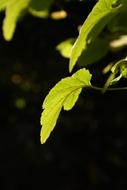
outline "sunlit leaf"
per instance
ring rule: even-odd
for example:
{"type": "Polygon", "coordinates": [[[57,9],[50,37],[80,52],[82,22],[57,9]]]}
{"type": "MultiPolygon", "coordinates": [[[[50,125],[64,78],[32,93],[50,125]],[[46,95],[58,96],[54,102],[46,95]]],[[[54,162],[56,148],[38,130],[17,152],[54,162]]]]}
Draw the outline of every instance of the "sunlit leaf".
{"type": "Polygon", "coordinates": [[[6,7],[5,18],[3,24],[3,32],[4,38],[8,41],[10,41],[12,39],[16,26],[18,20],[20,16],[20,15],[24,9],[25,10],[28,7],[30,0],[10,0],[7,5],[6,7]]]}
{"type": "Polygon", "coordinates": [[[5,9],[7,5],[10,0],[0,0],[0,11],[4,10],[5,9]]]}
{"type": "Polygon", "coordinates": [[[41,143],[44,143],[47,139],[54,128],[56,124],[58,117],[63,106],[64,110],[70,110],[75,104],[81,92],[83,87],[87,87],[90,86],[91,75],[88,70],[84,69],[81,69],[78,71],[70,77],[65,78],[63,79],[59,82],[51,89],[49,93],[46,97],[43,104],[43,109],[44,109],[42,113],[41,120],[42,129],[41,130],[41,143]]]}
{"type": "Polygon", "coordinates": [[[74,44],[75,39],[73,38],[69,39],[68,39],[64,41],[57,45],[56,49],[60,52],[62,56],[66,58],[70,58],[73,44],[74,44]]]}
{"type": "Polygon", "coordinates": [[[112,17],[119,13],[119,11],[123,5],[122,3],[125,0],[122,0],[118,2],[117,0],[99,0],[96,4],[86,20],[81,28],[79,35],[73,47],[70,60],[69,70],[72,71],[72,70],[76,63],[83,50],[84,50],[87,48],[87,44],[91,43],[99,34],[107,23],[111,20],[112,17]]]}

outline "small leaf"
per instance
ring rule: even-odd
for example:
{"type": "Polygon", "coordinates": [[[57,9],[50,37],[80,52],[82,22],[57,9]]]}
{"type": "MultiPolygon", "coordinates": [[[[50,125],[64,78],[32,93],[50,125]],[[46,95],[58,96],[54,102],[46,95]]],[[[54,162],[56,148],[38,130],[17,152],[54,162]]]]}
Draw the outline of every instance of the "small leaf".
{"type": "Polygon", "coordinates": [[[70,58],[73,44],[74,44],[75,39],[73,38],[69,38],[71,39],[68,39],[64,41],[57,45],[56,49],[60,52],[62,56],[66,58],[70,58]]]}
{"type": "Polygon", "coordinates": [[[118,1],[116,0],[99,0],[96,4],[91,12],[82,26],[78,37],[72,49],[72,51],[70,59],[69,71],[71,72],[77,61],[83,50],[84,48],[84,51],[87,47],[87,44],[91,43],[100,33],[104,27],[111,19],[111,18],[117,14],[122,6],[121,3],[122,0],[117,4],[118,1]]]}
{"type": "Polygon", "coordinates": [[[18,20],[20,16],[20,15],[24,9],[25,10],[28,7],[30,0],[10,0],[7,4],[6,8],[4,21],[3,24],[3,32],[4,38],[8,41],[10,41],[12,39],[16,26],[18,20]]]}
{"type": "Polygon", "coordinates": [[[83,87],[86,87],[91,86],[90,79],[91,81],[91,75],[88,70],[84,69],[81,69],[78,71],[70,77],[65,78],[63,79],[59,82],[51,89],[49,93],[46,97],[43,104],[43,109],[44,109],[42,113],[41,120],[42,129],[41,130],[41,142],[42,144],[46,141],[49,136],[51,132],[54,128],[56,124],[58,117],[63,106],[64,108],[64,110],[68,110],[72,109],[76,102],[81,92],[83,87]]]}

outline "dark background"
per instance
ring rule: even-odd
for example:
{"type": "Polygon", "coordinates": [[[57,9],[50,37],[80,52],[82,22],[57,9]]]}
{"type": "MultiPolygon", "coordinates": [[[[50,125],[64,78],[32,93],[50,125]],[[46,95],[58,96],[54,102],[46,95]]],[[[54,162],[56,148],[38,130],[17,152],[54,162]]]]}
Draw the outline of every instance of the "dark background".
{"type": "MultiPolygon", "coordinates": [[[[56,44],[69,37],[77,36],[77,25],[81,24],[93,6],[94,2],[89,3],[86,0],[86,3],[80,3],[74,2],[65,4],[65,8],[69,14],[69,18],[58,21],[49,19],[45,20],[34,18],[28,14],[18,25],[12,42],[5,42],[1,35],[0,40],[0,109],[1,107],[0,119],[0,189],[5,190],[42,189],[71,190],[78,190],[95,188],[101,185],[103,189],[108,186],[117,189],[126,189],[127,159],[127,104],[127,92],[107,92],[105,95],[95,91],[87,91],[81,94],[80,98],[74,109],[69,112],[62,112],[55,128],[45,145],[40,145],[40,117],[42,110],[41,106],[45,96],[53,85],[62,78],[68,76],[68,60],[63,59],[55,49],[56,44]]],[[[93,74],[98,76],[98,67],[94,66],[93,74]]],[[[2,12],[1,17],[1,26],[4,14],[2,12]]],[[[101,83],[101,79],[96,79],[98,83],[101,83]]],[[[112,57],[109,56],[105,62],[112,57]]]]}

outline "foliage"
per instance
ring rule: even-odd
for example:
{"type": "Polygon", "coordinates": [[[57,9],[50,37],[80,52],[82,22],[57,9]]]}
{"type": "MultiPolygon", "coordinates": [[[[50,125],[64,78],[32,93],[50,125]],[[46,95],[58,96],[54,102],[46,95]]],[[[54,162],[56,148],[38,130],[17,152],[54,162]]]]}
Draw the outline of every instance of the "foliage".
{"type": "Polygon", "coordinates": [[[53,1],[53,0],[42,1],[42,0],[7,0],[0,0],[0,11],[6,10],[5,11],[5,17],[3,23],[3,34],[4,38],[8,41],[10,41],[12,38],[13,37],[17,22],[20,18],[22,15],[23,17],[24,12],[29,12],[33,15],[39,17],[47,17],[48,15],[48,10],[53,1]]]}
{"type": "MultiPolygon", "coordinates": [[[[122,41],[123,36],[127,38],[127,27],[126,23],[127,15],[127,0],[98,0],[85,21],[80,29],[78,37],[76,38],[65,39],[65,41],[60,43],[56,48],[61,54],[65,58],[69,59],[69,71],[71,72],[76,64],[79,67],[90,67],[90,65],[102,60],[110,52],[118,51],[122,48],[127,45],[125,39],[122,41]]],[[[93,86],[90,82],[92,76],[89,70],[85,68],[79,70],[71,76],[63,79],[54,86],[46,97],[43,104],[43,110],[41,118],[41,123],[42,127],[41,134],[41,143],[45,142],[54,128],[56,124],[59,115],[62,108],[62,106],[64,110],[69,110],[73,108],[83,88],[90,88],[104,92],[107,90],[122,90],[127,88],[110,88],[111,85],[114,85],[120,81],[120,79],[127,79],[127,55],[123,53],[119,61],[116,57],[116,61],[112,65],[109,70],[110,74],[107,80],[102,88],[93,86]]],[[[6,41],[10,41],[14,34],[17,23],[21,17],[28,13],[41,18],[46,18],[50,16],[50,9],[53,4],[58,1],[52,0],[13,0],[0,0],[0,11],[5,11],[5,17],[3,23],[3,35],[6,41]]],[[[57,17],[61,18],[65,16],[58,14],[57,17]]],[[[65,2],[69,2],[68,0],[62,0],[65,2]]]]}
{"type": "Polygon", "coordinates": [[[80,34],[77,39],[72,50],[71,56],[70,59],[69,69],[71,72],[76,63],[84,48],[84,51],[88,45],[97,37],[104,27],[109,21],[114,16],[118,13],[121,8],[121,7],[119,4],[115,6],[112,6],[114,2],[114,0],[109,1],[103,0],[101,0],[97,2],[97,3],[82,26],[80,30],[80,34]]]}
{"type": "Polygon", "coordinates": [[[65,109],[63,110],[68,110],[72,109],[76,102],[82,90],[82,88],[91,86],[90,82],[91,78],[91,75],[88,70],[84,69],[81,69],[78,71],[70,77],[64,78],[53,87],[45,99],[43,104],[43,108],[44,110],[42,114],[41,120],[41,124],[43,125],[41,133],[41,142],[44,143],[53,129],[55,125],[62,107],[65,109]]]}

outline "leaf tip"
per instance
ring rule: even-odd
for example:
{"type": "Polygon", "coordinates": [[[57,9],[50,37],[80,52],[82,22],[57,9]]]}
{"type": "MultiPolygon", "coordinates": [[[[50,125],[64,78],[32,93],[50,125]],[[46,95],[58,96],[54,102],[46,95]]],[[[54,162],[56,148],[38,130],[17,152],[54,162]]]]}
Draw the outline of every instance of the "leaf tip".
{"type": "Polygon", "coordinates": [[[8,41],[8,42],[12,40],[15,30],[16,26],[16,24],[14,24],[14,23],[10,25],[8,22],[8,18],[6,16],[3,21],[2,29],[3,33],[3,36],[6,41],[8,41]]]}
{"type": "Polygon", "coordinates": [[[73,67],[71,63],[71,59],[70,61],[69,66],[69,73],[71,73],[73,69],[73,67]]]}
{"type": "MultiPolygon", "coordinates": [[[[40,143],[43,144],[45,143],[48,137],[46,138],[43,133],[43,128],[41,128],[40,135],[40,143]]],[[[40,121],[41,127],[42,125],[42,117],[40,121]]]]}
{"type": "Polygon", "coordinates": [[[40,143],[43,144],[46,142],[46,138],[45,140],[41,134],[40,137],[40,143]]]}
{"type": "MultiPolygon", "coordinates": [[[[42,129],[41,127],[40,136],[40,143],[43,144],[45,143],[43,136],[42,129]]],[[[42,115],[41,113],[40,124],[42,128],[42,115]]]]}

